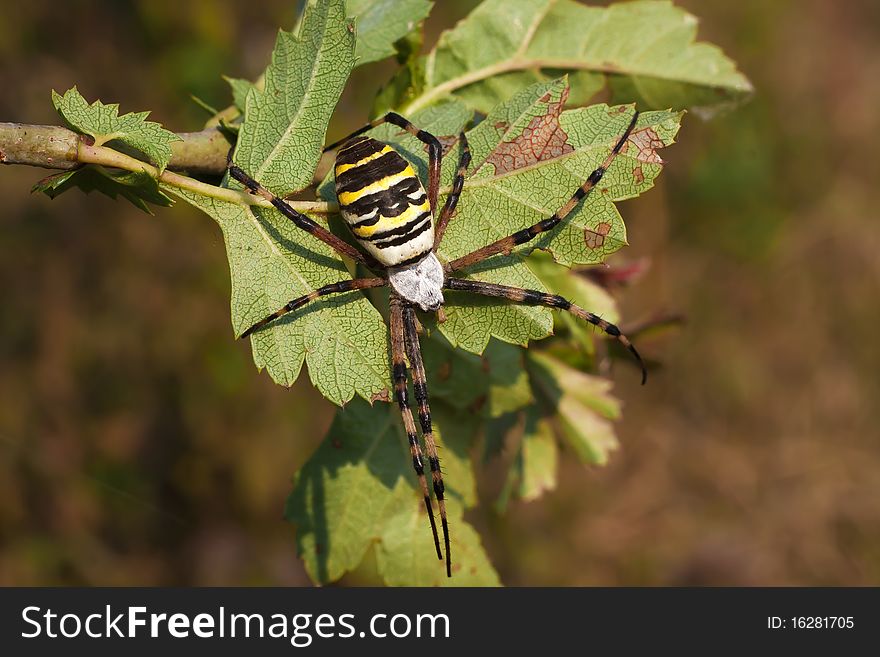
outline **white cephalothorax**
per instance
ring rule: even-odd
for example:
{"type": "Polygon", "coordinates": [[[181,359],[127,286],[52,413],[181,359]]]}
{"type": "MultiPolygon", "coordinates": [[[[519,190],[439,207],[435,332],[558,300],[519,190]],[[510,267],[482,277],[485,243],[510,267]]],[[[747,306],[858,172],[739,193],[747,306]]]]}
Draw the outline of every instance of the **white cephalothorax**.
{"type": "Polygon", "coordinates": [[[444,300],[441,290],[444,282],[444,276],[443,267],[432,251],[418,262],[388,270],[390,284],[396,292],[409,301],[416,304],[425,311],[435,311],[443,304],[444,300]]]}

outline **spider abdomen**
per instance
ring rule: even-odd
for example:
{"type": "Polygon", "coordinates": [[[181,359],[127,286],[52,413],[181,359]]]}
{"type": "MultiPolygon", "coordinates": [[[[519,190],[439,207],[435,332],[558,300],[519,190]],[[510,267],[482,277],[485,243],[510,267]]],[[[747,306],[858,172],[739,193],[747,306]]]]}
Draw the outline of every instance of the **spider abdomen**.
{"type": "Polygon", "coordinates": [[[431,251],[434,238],[433,219],[427,195],[421,182],[409,163],[391,147],[368,137],[361,136],[347,142],[338,153],[335,166],[336,192],[342,215],[360,244],[382,265],[393,267],[415,262],[431,251]]]}

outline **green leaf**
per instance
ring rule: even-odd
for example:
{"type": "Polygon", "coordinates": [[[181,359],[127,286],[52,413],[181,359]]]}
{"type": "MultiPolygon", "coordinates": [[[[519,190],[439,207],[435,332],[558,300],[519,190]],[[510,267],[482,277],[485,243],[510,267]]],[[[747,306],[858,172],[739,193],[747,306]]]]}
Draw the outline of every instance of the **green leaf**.
{"type": "Polygon", "coordinates": [[[347,0],[346,5],[349,15],[356,17],[357,35],[356,57],[358,65],[380,60],[394,55],[396,51],[394,44],[415,29],[417,25],[427,17],[431,10],[433,3],[428,0],[347,0]]]}
{"type": "Polygon", "coordinates": [[[532,501],[542,496],[544,492],[554,490],[557,484],[558,458],[558,448],[549,419],[540,416],[535,407],[531,407],[525,414],[525,425],[518,460],[520,477],[517,492],[518,497],[525,501],[532,501]]]}
{"type": "Polygon", "coordinates": [[[472,409],[484,401],[488,393],[488,375],[482,359],[478,356],[452,347],[441,333],[434,331],[429,340],[422,340],[422,352],[427,374],[431,399],[441,399],[457,410],[472,409]]]}
{"type": "MultiPolygon", "coordinates": [[[[564,204],[611,150],[631,119],[632,107],[599,105],[561,112],[566,92],[565,79],[534,85],[491,112],[487,118],[468,133],[473,159],[457,212],[450,224],[440,250],[441,258],[452,260],[550,216],[564,204]]],[[[509,256],[496,256],[473,268],[467,275],[478,280],[545,291],[545,287],[523,260],[535,247],[549,251],[558,262],[566,265],[599,263],[626,243],[625,226],[614,202],[637,196],[651,187],[662,166],[657,150],[672,143],[679,126],[680,114],[668,112],[649,112],[640,116],[636,129],[595,190],[557,228],[524,245],[509,256]]],[[[439,327],[451,343],[480,354],[491,336],[519,345],[548,336],[553,325],[549,309],[508,304],[494,300],[475,299],[472,295],[448,293],[447,321],[439,327]]],[[[452,180],[455,154],[444,164],[444,183],[452,180]]]]}
{"type": "Polygon", "coordinates": [[[453,496],[460,500],[465,507],[474,507],[477,503],[476,477],[474,473],[470,451],[481,424],[481,417],[466,410],[456,409],[432,396],[430,404],[433,423],[448,497],[453,496]]]}
{"type": "Polygon", "coordinates": [[[452,543],[452,578],[446,578],[443,562],[438,561],[425,515],[415,504],[410,504],[389,520],[377,546],[377,561],[378,569],[386,584],[393,586],[418,586],[475,587],[500,586],[500,580],[483,548],[478,533],[462,518],[461,506],[451,499],[447,506],[452,543]]]}
{"type": "MultiPolygon", "coordinates": [[[[379,539],[387,521],[407,505],[418,506],[419,499],[401,465],[408,462],[408,452],[399,417],[395,417],[385,405],[372,410],[366,403],[354,402],[343,412],[338,412],[328,434],[318,449],[296,476],[293,490],[285,516],[297,526],[297,546],[310,577],[319,584],[334,581],[358,565],[373,542],[379,539]]],[[[433,556],[433,548],[426,556],[433,556]]]]}
{"type": "Polygon", "coordinates": [[[500,513],[504,512],[512,495],[524,501],[532,501],[540,497],[547,491],[554,490],[557,484],[558,462],[558,447],[550,419],[541,415],[538,405],[532,405],[523,413],[522,434],[518,448],[508,473],[507,479],[495,506],[500,513]]]}
{"type": "Polygon", "coordinates": [[[173,200],[160,190],[157,180],[143,171],[136,172],[112,171],[96,166],[87,166],[50,176],[33,185],[32,192],[42,192],[53,199],[69,189],[76,187],[86,193],[97,191],[115,200],[119,195],[126,199],[139,209],[149,214],[153,214],[149,203],[161,206],[172,206],[173,200]]]}
{"type": "Polygon", "coordinates": [[[62,95],[52,91],[53,105],[60,115],[73,130],[93,137],[97,146],[112,140],[117,140],[148,156],[162,173],[172,155],[171,143],[181,140],[177,135],[164,129],[160,124],[146,120],[149,112],[131,113],[119,116],[119,104],[104,105],[101,101],[95,101],[90,106],[74,86],[62,95]]]}
{"type": "Polygon", "coordinates": [[[601,89],[607,76],[614,91],[625,94],[625,100],[640,100],[643,105],[651,108],[680,107],[708,108],[740,100],[752,92],[751,84],[716,46],[695,42],[697,19],[666,0],[650,0],[614,4],[606,8],[586,6],[573,0],[484,0],[466,19],[442,34],[434,50],[425,59],[422,91],[404,110],[411,113],[454,94],[484,114],[528,85],[564,72],[577,72],[575,87],[581,104],[601,89]]]}
{"type": "MultiPolygon", "coordinates": [[[[599,105],[562,112],[562,107],[567,91],[565,78],[532,86],[499,107],[467,135],[473,158],[456,219],[451,223],[443,244],[443,254],[450,259],[546,218],[562,206],[612,149],[632,119],[633,107],[599,105]]],[[[538,247],[550,251],[558,262],[569,264],[597,264],[626,243],[624,224],[612,202],[634,197],[650,188],[663,163],[656,151],[672,143],[679,124],[680,114],[669,112],[650,112],[642,114],[631,136],[595,190],[558,228],[528,243],[524,251],[538,247]]]]}
{"type": "Polygon", "coordinates": [[[482,442],[482,449],[480,455],[480,462],[485,465],[494,459],[501,457],[506,450],[511,432],[516,426],[518,421],[518,413],[509,413],[495,418],[490,418],[485,424],[485,429],[482,442]]]}
{"type": "MultiPolygon", "coordinates": [[[[446,584],[445,568],[436,558],[430,530],[398,410],[390,405],[370,406],[364,402],[355,401],[338,412],[325,440],[298,474],[285,516],[296,524],[298,549],[313,580],[320,583],[334,581],[359,564],[371,546],[377,543],[379,570],[388,583],[414,585],[432,582],[446,584]]],[[[457,495],[449,495],[448,502],[455,578],[449,584],[462,585],[469,581],[497,584],[497,576],[491,568],[473,529],[462,518],[462,507],[457,495]]],[[[438,436],[448,435],[441,457],[453,466],[449,451],[459,452],[461,445],[453,447],[450,438],[460,428],[454,424],[456,416],[439,407],[438,436]]],[[[473,475],[457,470],[470,462],[463,459],[454,466],[458,485],[473,481],[473,475]]]]}
{"type": "Polygon", "coordinates": [[[344,0],[326,0],[307,7],[296,34],[280,30],[272,55],[272,61],[264,73],[264,89],[253,86],[247,92],[245,118],[233,158],[248,174],[278,195],[283,196],[302,189],[309,185],[320,157],[329,118],[353,67],[355,40],[352,20],[346,18],[344,0]]]}
{"type": "MultiPolygon", "coordinates": [[[[280,196],[309,185],[320,155],[327,124],[353,64],[354,37],[341,0],[328,0],[307,8],[296,34],[280,31],[262,87],[230,82],[241,91],[247,86],[246,112],[234,158],[251,175],[280,196]]],[[[305,361],[311,380],[327,399],[342,405],[356,394],[366,399],[388,396],[389,376],[387,329],[380,315],[360,292],[323,298],[251,335],[254,359],[259,369],[265,367],[276,382],[288,386],[296,380],[305,361]]],[[[352,278],[333,249],[296,227],[275,210],[222,201],[178,190],[178,195],[213,217],[223,229],[232,279],[232,321],[236,335],[288,302],[327,284],[352,278]]]]}
{"type": "MultiPolygon", "coordinates": [[[[251,335],[254,359],[258,368],[266,368],[273,379],[281,385],[290,386],[296,380],[305,360],[312,382],[328,400],[341,405],[357,394],[366,399],[387,395],[390,383],[387,328],[378,312],[361,293],[354,292],[320,299],[251,335]]],[[[226,202],[168,186],[169,191],[204,211],[217,221],[223,231],[232,279],[232,323],[236,335],[291,300],[328,283],[351,278],[349,272],[328,246],[297,228],[277,211],[226,202]]]]}
{"type": "Polygon", "coordinates": [[[429,376],[430,393],[432,397],[442,399],[456,409],[468,411],[470,417],[477,417],[480,409],[489,417],[496,417],[523,407],[534,401],[523,364],[522,354],[520,350],[508,344],[494,340],[489,343],[482,357],[453,348],[440,333],[434,332],[429,340],[422,341],[423,355],[429,376]]]}
{"type": "Polygon", "coordinates": [[[233,99],[233,103],[238,110],[243,114],[245,110],[247,97],[251,89],[257,85],[246,79],[223,76],[224,80],[229,84],[233,99]]]}
{"type": "Polygon", "coordinates": [[[584,463],[603,465],[607,462],[609,452],[617,448],[618,444],[612,422],[620,417],[620,402],[610,394],[611,382],[603,378],[586,374],[568,366],[552,356],[531,351],[528,356],[530,374],[534,388],[540,392],[549,412],[556,416],[562,433],[575,452],[584,463]]]}
{"type": "Polygon", "coordinates": [[[494,340],[489,343],[483,357],[488,366],[489,384],[489,398],[488,413],[489,417],[497,417],[516,410],[528,405],[534,401],[523,361],[523,352],[517,348],[505,343],[494,340]]]}

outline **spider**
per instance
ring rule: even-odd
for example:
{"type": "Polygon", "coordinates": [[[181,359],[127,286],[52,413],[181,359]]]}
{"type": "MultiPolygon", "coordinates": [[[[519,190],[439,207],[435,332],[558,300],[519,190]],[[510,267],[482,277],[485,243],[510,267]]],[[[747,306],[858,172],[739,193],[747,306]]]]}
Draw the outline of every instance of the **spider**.
{"type": "Polygon", "coordinates": [[[443,154],[440,140],[393,111],[375,120],[345,138],[327,146],[325,152],[339,148],[335,163],[335,189],[342,216],[364,252],[360,251],[299,212],[248,175],[230,159],[228,166],[230,176],[244,185],[252,193],[262,196],[298,227],[376,273],[376,277],[345,280],[326,285],[293,300],[243,332],[241,339],[289,312],[294,311],[323,296],[390,285],[390,338],[393,387],[409,442],[413,466],[420,485],[438,559],[443,560],[434,512],[425,472],[424,458],[408,396],[408,358],[410,366],[420,426],[442,529],[447,577],[451,577],[451,554],[442,474],[432,427],[425,368],[421,353],[415,308],[434,313],[443,321],[444,290],[457,290],[500,299],[517,304],[545,306],[566,311],[600,329],[623,344],[630,351],[641,367],[643,385],[646,380],[646,367],[635,348],[616,326],[558,295],[451,276],[496,254],[509,254],[512,249],[559,225],[598,183],[633,131],[638,117],[638,111],[603,162],[552,216],[443,265],[435,255],[460,197],[471,156],[464,133],[459,134],[461,152],[451,191],[437,214],[440,167],[443,154]],[[393,147],[363,134],[386,122],[409,132],[428,147],[427,192],[410,164],[393,147]]]}

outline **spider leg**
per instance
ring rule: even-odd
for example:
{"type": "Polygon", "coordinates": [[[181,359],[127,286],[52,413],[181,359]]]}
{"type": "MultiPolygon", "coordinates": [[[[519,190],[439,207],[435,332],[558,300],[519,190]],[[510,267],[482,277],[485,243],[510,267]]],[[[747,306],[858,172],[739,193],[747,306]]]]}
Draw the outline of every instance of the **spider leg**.
{"type": "Polygon", "coordinates": [[[450,262],[446,266],[446,272],[456,271],[471,266],[499,253],[509,254],[515,247],[531,240],[541,233],[551,230],[567,217],[578,204],[598,183],[613,161],[620,152],[634,128],[640,113],[635,112],[629,125],[612,150],[599,167],[592,172],[583,184],[579,187],[565,204],[551,216],[527,228],[518,231],[508,236],[450,262]]]}
{"type": "Polygon", "coordinates": [[[573,315],[598,327],[608,335],[617,339],[635,357],[642,371],[642,385],[647,381],[647,371],[644,363],[638,352],[628,338],[622,334],[619,328],[596,315],[572,303],[560,296],[537,291],[466,279],[448,278],[445,285],[446,289],[470,292],[486,296],[506,299],[512,302],[528,305],[540,305],[567,311],[573,315]]]}
{"type": "MultiPolygon", "coordinates": [[[[405,361],[406,351],[402,300],[393,292],[390,298],[390,325],[392,360],[395,394],[402,416],[410,447],[413,466],[419,480],[438,558],[443,559],[440,546],[432,504],[426,480],[421,449],[417,436],[415,422],[409,405],[407,389],[407,367],[405,361]]],[[[445,514],[443,520],[444,532],[446,525],[445,514]]],[[[441,505],[441,514],[445,508],[441,505]]]]}
{"type": "Polygon", "coordinates": [[[359,251],[318,224],[307,216],[297,211],[284,200],[268,190],[233,163],[230,158],[227,166],[230,176],[245,186],[251,193],[259,195],[266,199],[279,211],[301,229],[327,244],[338,253],[348,257],[366,266],[375,268],[377,265],[372,258],[368,258],[359,251]]]}
{"type": "Polygon", "coordinates": [[[459,142],[461,146],[461,152],[457,171],[453,180],[452,189],[447,198],[438,218],[437,225],[435,229],[435,236],[434,247],[435,251],[440,245],[448,223],[454,212],[458,202],[463,186],[466,172],[471,160],[471,155],[469,145],[463,131],[459,136],[459,142]]]}
{"type": "Polygon", "coordinates": [[[386,286],[387,280],[380,278],[360,278],[362,279],[346,280],[323,286],[303,296],[294,299],[273,313],[256,323],[241,334],[240,338],[244,338],[276,319],[317,299],[324,296],[356,290],[386,286]]]}
{"type": "Polygon", "coordinates": [[[433,135],[417,127],[404,117],[394,112],[390,112],[374,120],[346,137],[325,147],[324,152],[332,150],[352,138],[362,134],[384,123],[390,123],[405,130],[428,146],[428,187],[427,192],[432,214],[436,215],[436,207],[439,187],[440,173],[440,168],[442,157],[442,147],[438,139],[433,135]]]}
{"type": "Polygon", "coordinates": [[[403,307],[403,316],[406,348],[412,369],[414,391],[418,406],[418,413],[432,477],[433,488],[438,502],[446,554],[446,569],[447,577],[451,577],[451,561],[449,533],[444,494],[445,492],[436,444],[434,440],[428,394],[426,374],[420,348],[414,309],[412,305],[408,304],[403,307]]]}

